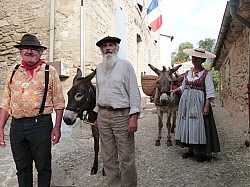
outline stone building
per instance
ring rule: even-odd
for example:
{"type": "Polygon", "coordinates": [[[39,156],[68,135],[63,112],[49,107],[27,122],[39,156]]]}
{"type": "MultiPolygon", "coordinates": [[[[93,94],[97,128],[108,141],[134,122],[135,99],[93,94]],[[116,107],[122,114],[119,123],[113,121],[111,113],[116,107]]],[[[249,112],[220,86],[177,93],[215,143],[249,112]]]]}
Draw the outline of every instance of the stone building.
{"type": "Polygon", "coordinates": [[[20,62],[19,51],[12,46],[20,41],[21,37],[26,33],[35,34],[44,46],[48,47],[42,57],[47,62],[60,62],[68,67],[69,76],[61,76],[61,79],[66,98],[66,93],[71,86],[73,77],[76,73],[76,68],[81,66],[81,58],[83,58],[85,75],[89,74],[91,68],[95,68],[101,59],[101,54],[99,48],[94,44],[100,39],[108,35],[115,36],[119,36],[122,40],[120,47],[120,56],[132,62],[137,75],[139,84],[141,72],[150,70],[147,66],[148,63],[153,63],[157,66],[160,58],[159,49],[159,34],[152,32],[148,25],[146,14],[146,9],[148,6],[147,1],[139,0],[135,1],[121,0],[60,0],[53,0],[47,1],[35,0],[31,2],[27,0],[20,1],[14,0],[10,1],[4,0],[0,2],[0,71],[1,75],[0,84],[0,95],[1,97],[6,77],[6,71],[14,64],[20,62]],[[83,40],[80,40],[82,35],[83,40]]]}
{"type": "Polygon", "coordinates": [[[218,97],[221,105],[228,109],[233,115],[238,115],[247,122],[249,117],[248,112],[249,112],[248,105],[248,97],[250,97],[247,93],[250,89],[250,51],[249,53],[250,45],[250,39],[249,35],[250,23],[250,0],[231,0],[227,2],[227,3],[224,15],[218,37],[215,49],[216,58],[214,59],[213,64],[216,70],[219,70],[220,74],[220,82],[219,93],[218,97]]]}

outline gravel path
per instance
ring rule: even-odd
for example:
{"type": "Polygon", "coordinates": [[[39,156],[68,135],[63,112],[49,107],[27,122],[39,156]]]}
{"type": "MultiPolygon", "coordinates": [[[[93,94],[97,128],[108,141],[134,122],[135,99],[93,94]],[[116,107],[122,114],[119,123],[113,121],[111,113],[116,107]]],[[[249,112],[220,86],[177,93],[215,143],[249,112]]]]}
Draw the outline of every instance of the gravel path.
{"type": "MultiPolygon", "coordinates": [[[[139,130],[136,134],[136,160],[138,176],[138,187],[250,187],[250,149],[245,147],[244,142],[248,137],[244,131],[248,130],[248,125],[239,118],[234,119],[224,108],[217,105],[213,108],[221,145],[221,153],[215,154],[211,162],[198,163],[195,159],[182,159],[181,155],[187,150],[174,146],[166,146],[166,128],[164,125],[163,136],[160,146],[156,147],[155,142],[158,130],[157,125],[157,115],[154,113],[144,113],[144,117],[139,120],[139,130]]],[[[102,167],[101,158],[99,158],[99,172],[95,175],[90,175],[90,170],[92,166],[94,156],[93,145],[93,139],[73,138],[65,131],[59,144],[53,147],[53,169],[52,186],[67,186],[88,187],[107,187],[106,180],[101,171],[102,167]]],[[[0,171],[0,187],[17,186],[15,173],[12,159],[9,147],[6,151],[0,150],[0,165],[2,169],[0,171]],[[6,164],[2,164],[4,160],[6,164]]]]}

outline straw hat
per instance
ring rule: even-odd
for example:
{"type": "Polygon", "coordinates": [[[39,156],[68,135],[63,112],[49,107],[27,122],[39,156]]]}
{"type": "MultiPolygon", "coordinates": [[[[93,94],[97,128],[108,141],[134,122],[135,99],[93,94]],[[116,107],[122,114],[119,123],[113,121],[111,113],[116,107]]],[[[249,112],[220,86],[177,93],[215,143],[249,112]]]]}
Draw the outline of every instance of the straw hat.
{"type": "Polygon", "coordinates": [[[208,52],[203,49],[199,48],[195,48],[197,49],[183,49],[183,52],[192,56],[198,57],[201,58],[214,58],[217,56],[212,53],[208,52]]]}

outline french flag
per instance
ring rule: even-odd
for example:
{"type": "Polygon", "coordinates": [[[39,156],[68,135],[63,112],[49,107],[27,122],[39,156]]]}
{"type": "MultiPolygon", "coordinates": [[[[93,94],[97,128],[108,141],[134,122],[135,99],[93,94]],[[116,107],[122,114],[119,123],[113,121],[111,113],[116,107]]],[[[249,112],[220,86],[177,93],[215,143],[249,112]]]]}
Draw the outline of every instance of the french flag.
{"type": "Polygon", "coordinates": [[[149,20],[150,26],[153,32],[157,31],[161,26],[162,24],[162,17],[161,12],[158,5],[158,0],[152,0],[147,10],[148,20],[149,20]]]}

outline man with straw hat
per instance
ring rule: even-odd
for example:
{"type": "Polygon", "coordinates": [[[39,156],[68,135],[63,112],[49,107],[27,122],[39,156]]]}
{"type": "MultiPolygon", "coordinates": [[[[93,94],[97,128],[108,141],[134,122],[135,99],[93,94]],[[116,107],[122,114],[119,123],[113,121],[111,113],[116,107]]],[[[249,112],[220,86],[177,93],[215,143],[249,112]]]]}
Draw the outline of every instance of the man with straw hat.
{"type": "Polygon", "coordinates": [[[180,101],[178,111],[176,134],[175,133],[176,145],[183,147],[188,147],[188,152],[184,153],[182,157],[185,158],[196,156],[198,162],[210,161],[212,157],[212,152],[220,152],[220,145],[215,123],[211,106],[211,102],[215,97],[215,91],[211,72],[204,69],[202,65],[206,60],[208,58],[215,58],[215,55],[200,48],[195,49],[184,49],[183,52],[192,56],[192,62],[194,66],[193,70],[188,70],[185,75],[182,85],[178,88],[172,91],[175,92],[179,90],[183,92],[180,101]]]}

